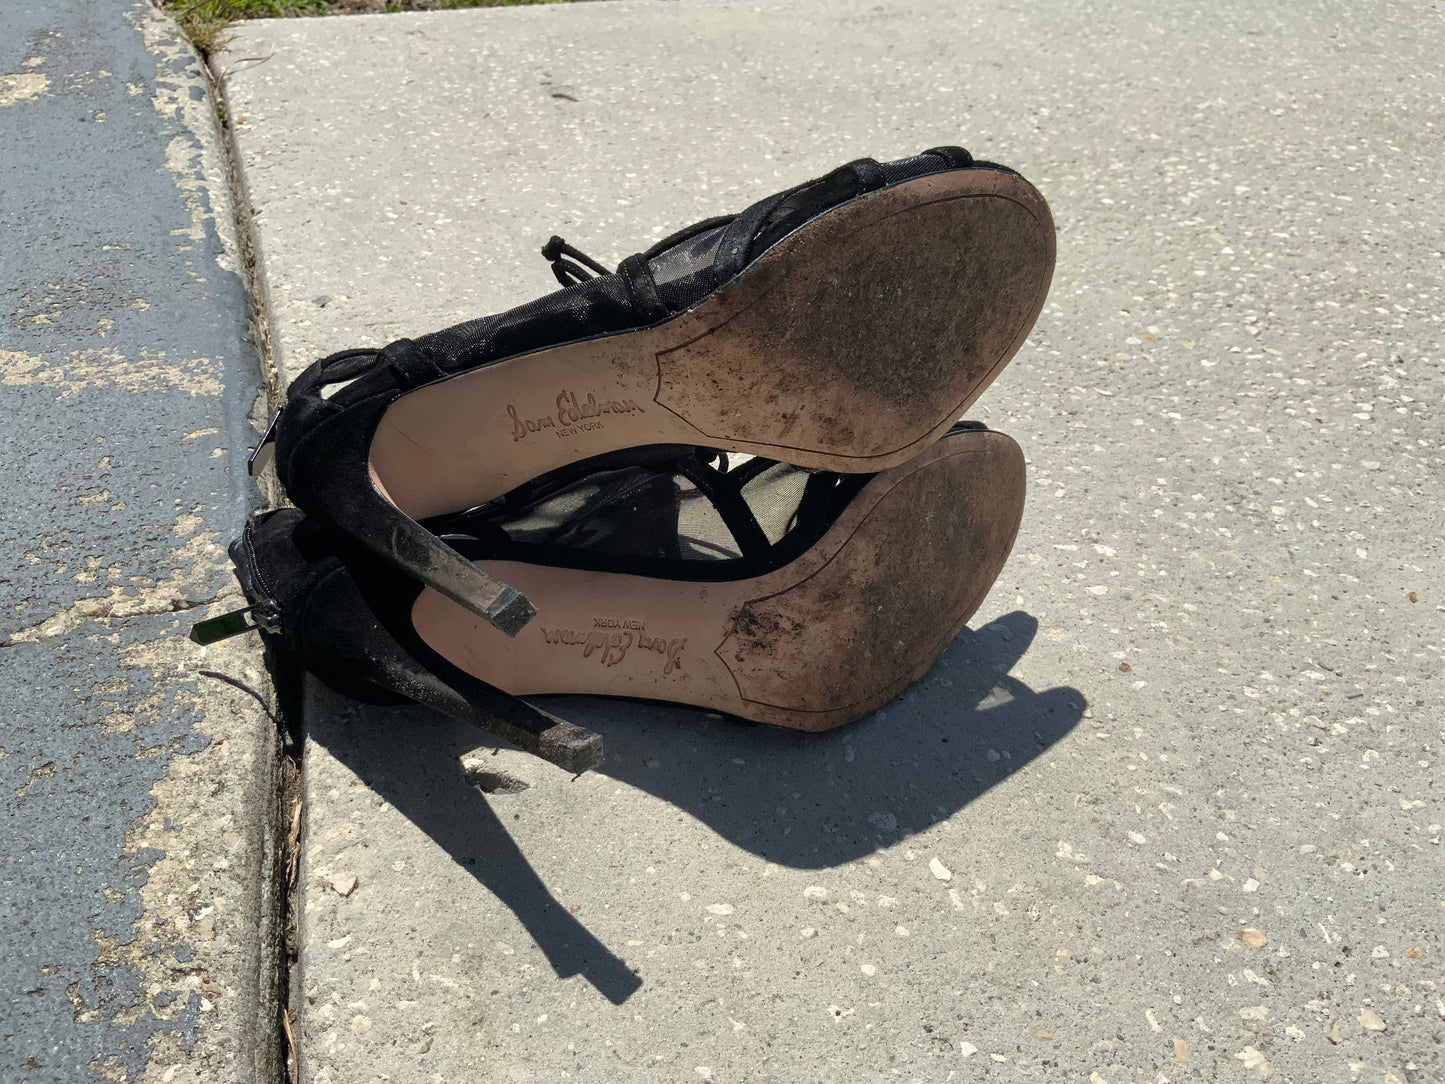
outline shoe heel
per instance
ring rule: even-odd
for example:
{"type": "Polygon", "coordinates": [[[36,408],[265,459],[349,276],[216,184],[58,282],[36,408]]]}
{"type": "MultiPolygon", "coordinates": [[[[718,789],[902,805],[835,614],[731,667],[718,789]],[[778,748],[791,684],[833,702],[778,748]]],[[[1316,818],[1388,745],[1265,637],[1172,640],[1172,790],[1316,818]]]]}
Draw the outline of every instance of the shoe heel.
{"type": "Polygon", "coordinates": [[[329,413],[304,429],[305,435],[286,458],[290,464],[306,463],[305,471],[288,470],[286,482],[291,499],[392,566],[444,594],[512,638],[534,617],[536,610],[522,593],[481,571],[426,528],[402,512],[379,492],[368,468],[371,437],[390,402],[382,396],[372,402],[343,412],[329,413]]]}
{"type": "Polygon", "coordinates": [[[438,668],[447,670],[446,680],[429,670],[418,669],[409,673],[403,688],[411,699],[501,737],[523,751],[536,756],[574,774],[580,774],[601,764],[605,758],[602,735],[562,719],[448,665],[437,659],[438,668]]]}

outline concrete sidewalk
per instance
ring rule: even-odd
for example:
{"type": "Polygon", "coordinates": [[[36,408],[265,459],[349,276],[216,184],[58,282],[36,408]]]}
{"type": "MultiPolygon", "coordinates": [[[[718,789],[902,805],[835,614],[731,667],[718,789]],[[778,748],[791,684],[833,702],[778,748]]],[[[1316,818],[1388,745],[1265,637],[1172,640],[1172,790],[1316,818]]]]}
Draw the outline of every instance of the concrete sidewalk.
{"type": "Polygon", "coordinates": [[[555,232],[600,258],[619,259],[689,221],[729,210],[863,153],[888,158],[951,141],[1021,168],[1050,198],[1061,230],[1054,293],[1030,343],[973,413],[1020,440],[1031,459],[1031,499],[1015,555],[978,619],[920,684],[870,720],[822,738],[744,727],[661,706],[568,699],[550,707],[606,735],[607,765],[574,781],[430,713],[361,709],[314,688],[308,703],[299,971],[294,985],[305,1082],[521,1080],[1259,1080],[1421,1082],[1445,1078],[1439,705],[1442,697],[1441,402],[1445,285],[1439,248],[1445,30],[1438,10],[1386,3],[1359,9],[1226,2],[1196,11],[1121,1],[992,9],[908,0],[780,0],[744,5],[682,0],[246,24],[222,63],[288,373],[335,349],[384,342],[525,301],[553,287],[537,248],[555,232]],[[509,786],[479,794],[461,763],[478,754],[509,786]]]}
{"type": "Polygon", "coordinates": [[[0,452],[7,497],[0,511],[3,598],[0,632],[6,706],[0,721],[4,864],[0,874],[0,1078],[8,1082],[270,1081],[280,1073],[281,868],[277,864],[277,740],[270,683],[257,644],[239,641],[202,651],[184,638],[190,621],[239,598],[224,551],[257,496],[242,466],[262,381],[237,251],[227,169],[204,68],[172,24],[144,0],[13,0],[0,7],[0,452]]]}

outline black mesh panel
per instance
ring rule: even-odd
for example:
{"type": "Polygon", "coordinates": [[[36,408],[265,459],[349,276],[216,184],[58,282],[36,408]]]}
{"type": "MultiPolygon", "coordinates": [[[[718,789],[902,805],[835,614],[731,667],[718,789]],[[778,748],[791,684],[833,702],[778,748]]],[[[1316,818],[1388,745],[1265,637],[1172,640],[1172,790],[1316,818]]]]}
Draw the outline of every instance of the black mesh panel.
{"type": "Polygon", "coordinates": [[[675,478],[640,466],[595,473],[571,486],[491,519],[514,542],[534,545],[561,546],[579,550],[640,557],[679,558],[679,494],[675,478]]]}
{"type": "MultiPolygon", "coordinates": [[[[708,561],[739,559],[743,551],[709,495],[681,474],[644,465],[589,473],[538,498],[484,514],[490,528],[500,529],[511,543],[526,546],[565,547],[571,550],[626,557],[708,561]]],[[[740,486],[743,499],[769,542],[776,545],[792,530],[810,473],[792,465],[771,463],[740,486]]],[[[726,484],[723,472],[714,472],[718,485],[726,484]]],[[[735,461],[734,469],[746,470],[735,461]]]]}
{"type": "Polygon", "coordinates": [[[886,183],[891,185],[939,171],[947,166],[944,160],[936,155],[926,153],[892,162],[883,163],[882,167],[886,183]]]}
{"type": "Polygon", "coordinates": [[[770,543],[776,545],[794,525],[795,519],[809,476],[808,472],[788,464],[776,463],[743,485],[741,492],[744,499],[770,543]]]}
{"type": "Polygon", "coordinates": [[[453,372],[475,367],[486,362],[595,335],[618,332],[638,326],[639,319],[622,277],[610,274],[560,290],[507,312],[460,324],[416,339],[416,346],[441,368],[453,372]]]}
{"type": "MultiPolygon", "coordinates": [[[[506,312],[464,323],[414,340],[420,355],[443,372],[453,373],[550,346],[642,327],[657,317],[639,308],[623,277],[613,273],[573,285],[506,312]]],[[[721,285],[714,264],[726,227],[727,219],[713,219],[681,232],[677,242],[651,256],[647,263],[663,306],[673,314],[690,308],[721,285]]],[[[760,218],[747,249],[749,259],[754,259],[793,230],[832,207],[854,198],[861,190],[854,170],[843,168],[753,206],[760,218]]],[[[950,167],[941,155],[926,153],[880,166],[889,185],[950,167]]],[[[419,377],[403,380],[409,387],[423,379],[419,377]]],[[[748,211],[736,219],[746,220],[748,211]]]]}

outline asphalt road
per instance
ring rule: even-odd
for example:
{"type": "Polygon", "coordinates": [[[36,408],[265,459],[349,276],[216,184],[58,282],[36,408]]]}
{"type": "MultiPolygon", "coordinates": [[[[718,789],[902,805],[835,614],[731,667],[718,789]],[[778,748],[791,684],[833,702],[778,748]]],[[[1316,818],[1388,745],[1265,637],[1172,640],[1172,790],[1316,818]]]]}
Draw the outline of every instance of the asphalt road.
{"type": "Polygon", "coordinates": [[[183,638],[191,620],[237,597],[223,549],[258,496],[241,469],[261,374],[249,327],[252,310],[238,271],[228,182],[206,78],[194,53],[148,3],[122,0],[27,0],[0,5],[0,468],[6,482],[0,518],[0,664],[5,690],[0,722],[0,853],[0,1080],[265,1080],[278,1067],[276,880],[270,869],[277,752],[268,680],[255,645],[236,643],[204,652],[183,638]]]}

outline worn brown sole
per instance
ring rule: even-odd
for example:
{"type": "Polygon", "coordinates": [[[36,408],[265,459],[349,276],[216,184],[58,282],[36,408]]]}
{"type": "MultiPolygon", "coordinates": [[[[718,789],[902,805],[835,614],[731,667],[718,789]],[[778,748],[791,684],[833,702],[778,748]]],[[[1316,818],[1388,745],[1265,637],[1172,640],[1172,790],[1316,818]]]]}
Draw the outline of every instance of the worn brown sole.
{"type": "Polygon", "coordinates": [[[758,577],[728,582],[689,582],[493,561],[479,566],[525,592],[538,607],[539,618],[512,639],[433,589],[422,591],[411,612],[416,631],[433,649],[463,670],[514,695],[565,693],[612,695],[683,703],[794,729],[817,731],[839,726],[877,710],[925,673],[974,613],[1004,565],[1021,521],[1025,488],[1024,456],[1011,437],[984,429],[950,434],[912,461],[873,477],[821,540],[788,566],[758,577]]]}
{"type": "Polygon", "coordinates": [[[1044,302],[1055,261],[1054,227],[1047,205],[1034,187],[1015,173],[971,168],[926,176],[863,196],[802,226],[696,308],[654,327],[546,349],[449,378],[398,398],[382,418],[370,445],[371,476],[381,494],[415,520],[482,504],[549,470],[608,451],[649,444],[693,444],[755,454],[807,467],[859,474],[890,469],[926,449],[974,402],[1021,347],[1044,302]]]}

